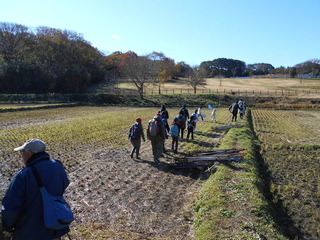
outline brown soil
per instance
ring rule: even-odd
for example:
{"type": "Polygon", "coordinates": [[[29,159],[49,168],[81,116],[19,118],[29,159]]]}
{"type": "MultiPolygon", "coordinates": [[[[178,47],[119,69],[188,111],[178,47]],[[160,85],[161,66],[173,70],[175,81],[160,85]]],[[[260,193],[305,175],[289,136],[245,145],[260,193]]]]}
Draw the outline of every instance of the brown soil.
{"type": "MultiPolygon", "coordinates": [[[[192,222],[193,210],[190,204],[195,193],[199,188],[200,180],[207,177],[203,171],[192,169],[177,170],[172,167],[174,154],[171,150],[167,150],[159,165],[153,161],[150,141],[147,140],[141,147],[141,160],[129,157],[129,150],[106,149],[95,152],[87,161],[81,162],[76,171],[72,171],[69,175],[71,183],[65,196],[70,202],[75,212],[76,219],[71,229],[80,225],[89,225],[104,231],[113,232],[114,236],[107,237],[105,232],[102,239],[193,239],[192,222]]],[[[72,232],[76,239],[88,239],[88,236],[84,238],[78,230],[72,232]]],[[[166,141],[166,149],[168,149],[171,139],[166,141]]],[[[184,142],[179,142],[180,150],[184,142]]]]}

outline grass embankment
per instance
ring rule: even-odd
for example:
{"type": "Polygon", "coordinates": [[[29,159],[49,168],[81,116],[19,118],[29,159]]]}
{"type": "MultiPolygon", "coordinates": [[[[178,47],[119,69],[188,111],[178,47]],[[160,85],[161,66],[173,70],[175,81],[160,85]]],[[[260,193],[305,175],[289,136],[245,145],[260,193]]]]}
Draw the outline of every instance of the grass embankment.
{"type": "Polygon", "coordinates": [[[230,129],[219,146],[219,149],[239,148],[245,148],[247,154],[242,162],[234,162],[218,165],[213,169],[213,173],[208,180],[204,182],[195,203],[195,210],[196,212],[194,222],[196,229],[196,239],[286,239],[277,229],[272,217],[271,210],[263,192],[263,182],[260,176],[259,164],[257,160],[256,151],[257,142],[250,128],[250,122],[245,121],[243,127],[230,129]]]}

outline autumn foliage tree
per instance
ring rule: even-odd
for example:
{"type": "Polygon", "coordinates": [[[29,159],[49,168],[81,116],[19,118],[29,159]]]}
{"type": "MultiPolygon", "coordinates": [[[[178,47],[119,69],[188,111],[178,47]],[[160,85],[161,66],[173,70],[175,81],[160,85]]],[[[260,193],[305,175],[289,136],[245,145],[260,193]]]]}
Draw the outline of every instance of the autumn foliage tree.
{"type": "Polygon", "coordinates": [[[173,59],[166,57],[163,53],[155,52],[151,52],[153,53],[147,55],[148,58],[153,62],[154,70],[156,73],[157,71],[155,82],[159,83],[158,84],[158,91],[160,95],[161,93],[161,85],[167,82],[175,73],[175,64],[173,59]]]}
{"type": "Polygon", "coordinates": [[[58,29],[46,27],[40,27],[33,29],[17,24],[0,22],[0,63],[0,91],[4,93],[83,93],[87,91],[87,87],[105,80],[106,70],[103,54],[93,47],[80,35],[72,31],[58,29]]]}

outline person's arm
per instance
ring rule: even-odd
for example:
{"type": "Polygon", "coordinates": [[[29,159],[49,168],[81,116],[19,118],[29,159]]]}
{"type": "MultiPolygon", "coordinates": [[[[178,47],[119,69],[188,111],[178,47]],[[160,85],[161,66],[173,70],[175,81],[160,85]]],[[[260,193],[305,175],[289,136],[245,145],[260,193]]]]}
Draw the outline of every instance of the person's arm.
{"type": "Polygon", "coordinates": [[[2,225],[4,229],[9,230],[13,229],[14,228],[19,217],[23,209],[23,207],[25,199],[24,197],[25,193],[25,182],[23,176],[22,178],[22,173],[21,171],[17,173],[17,174],[13,179],[3,199],[2,200],[2,225]]]}
{"type": "Polygon", "coordinates": [[[140,134],[143,140],[144,141],[145,141],[145,137],[142,125],[140,125],[140,134]]]}

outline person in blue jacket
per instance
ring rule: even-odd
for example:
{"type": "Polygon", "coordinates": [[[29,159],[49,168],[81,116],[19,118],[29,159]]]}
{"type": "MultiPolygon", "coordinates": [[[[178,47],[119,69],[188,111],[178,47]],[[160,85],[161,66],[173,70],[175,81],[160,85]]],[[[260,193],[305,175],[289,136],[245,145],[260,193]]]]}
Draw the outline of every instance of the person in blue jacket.
{"type": "Polygon", "coordinates": [[[46,152],[46,144],[42,141],[38,139],[30,139],[21,146],[13,150],[16,151],[20,151],[22,155],[22,159],[26,167],[19,171],[14,177],[5,195],[2,200],[2,225],[5,230],[12,232],[12,236],[14,240],[46,240],[59,239],[62,235],[67,234],[70,230],[68,226],[60,230],[55,230],[49,229],[44,226],[42,202],[42,199],[36,179],[30,166],[35,166],[48,192],[54,195],[62,196],[69,183],[67,175],[61,162],[50,159],[50,155],[46,152]]]}

